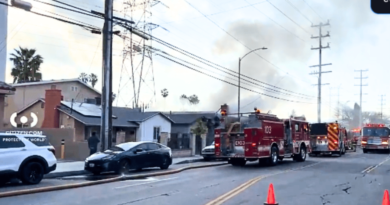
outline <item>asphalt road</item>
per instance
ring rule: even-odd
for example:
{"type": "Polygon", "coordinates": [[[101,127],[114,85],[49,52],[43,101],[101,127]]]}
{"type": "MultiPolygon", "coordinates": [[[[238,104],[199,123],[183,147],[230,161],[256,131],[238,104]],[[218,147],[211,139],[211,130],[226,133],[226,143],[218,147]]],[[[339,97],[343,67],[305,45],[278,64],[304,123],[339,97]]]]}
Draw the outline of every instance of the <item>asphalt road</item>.
{"type": "Polygon", "coordinates": [[[220,199],[218,204],[236,205],[241,204],[261,204],[266,200],[269,184],[273,182],[276,198],[280,205],[331,204],[363,204],[368,205],[381,204],[384,189],[389,188],[390,182],[385,181],[386,174],[390,171],[390,160],[386,161],[389,154],[364,154],[359,150],[355,153],[348,153],[340,158],[336,157],[310,157],[304,162],[294,162],[288,159],[275,167],[259,166],[255,162],[243,167],[234,167],[230,165],[192,170],[166,176],[136,180],[131,180],[80,188],[12,197],[0,198],[0,204],[37,205],[56,205],[79,204],[108,205],[149,204],[170,205],[174,204],[197,205],[204,205],[216,199],[220,199]],[[241,185],[259,176],[263,177],[251,185],[243,188],[229,195],[221,196],[234,190],[241,185]],[[363,172],[367,167],[381,165],[363,172]]]}

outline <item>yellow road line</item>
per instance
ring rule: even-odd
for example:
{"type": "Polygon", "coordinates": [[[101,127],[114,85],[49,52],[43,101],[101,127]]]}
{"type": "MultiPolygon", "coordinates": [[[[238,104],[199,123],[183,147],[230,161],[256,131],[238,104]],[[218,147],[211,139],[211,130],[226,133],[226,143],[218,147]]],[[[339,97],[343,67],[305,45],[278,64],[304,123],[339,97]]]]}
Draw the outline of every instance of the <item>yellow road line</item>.
{"type": "Polygon", "coordinates": [[[263,176],[259,176],[248,181],[242,184],[238,187],[222,195],[206,204],[204,205],[220,205],[237,195],[239,194],[251,186],[263,179],[268,177],[273,176],[280,174],[298,170],[314,166],[322,162],[318,162],[313,164],[305,166],[304,166],[297,168],[290,169],[282,171],[276,173],[263,176]]]}

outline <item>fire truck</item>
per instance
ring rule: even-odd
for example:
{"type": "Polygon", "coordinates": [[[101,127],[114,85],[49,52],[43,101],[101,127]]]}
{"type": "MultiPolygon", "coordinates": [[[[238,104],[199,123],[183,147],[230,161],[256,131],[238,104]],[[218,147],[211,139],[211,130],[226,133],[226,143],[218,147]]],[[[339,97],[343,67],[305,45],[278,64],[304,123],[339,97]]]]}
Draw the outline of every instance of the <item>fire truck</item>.
{"type": "MultiPolygon", "coordinates": [[[[279,119],[276,115],[261,113],[259,109],[255,108],[255,112],[249,114],[247,123],[238,122],[234,122],[230,124],[226,122],[222,122],[221,127],[215,128],[215,154],[217,158],[223,158],[228,160],[228,162],[234,166],[244,166],[247,161],[259,161],[259,163],[268,163],[271,165],[276,165],[285,158],[292,158],[296,161],[302,162],[306,160],[306,156],[311,150],[309,140],[308,122],[302,117],[291,117],[288,119],[279,119]]],[[[222,119],[223,121],[227,114],[226,109],[221,109],[222,119]]]]}
{"type": "Polygon", "coordinates": [[[364,125],[361,131],[361,135],[362,137],[361,142],[361,146],[363,150],[363,153],[367,153],[368,150],[384,150],[389,151],[389,137],[390,131],[388,127],[387,126],[386,128],[384,124],[368,124],[364,125]]]}
{"type": "Polygon", "coordinates": [[[315,156],[321,154],[338,154],[339,156],[344,155],[346,150],[345,146],[347,133],[346,129],[340,126],[340,124],[336,122],[337,123],[315,123],[310,125],[310,142],[312,149],[311,155],[315,156]]]}
{"type": "Polygon", "coordinates": [[[356,150],[360,137],[360,133],[361,129],[360,128],[356,128],[351,130],[348,132],[348,137],[351,141],[352,147],[353,147],[353,151],[357,152],[356,151],[356,150]]]}

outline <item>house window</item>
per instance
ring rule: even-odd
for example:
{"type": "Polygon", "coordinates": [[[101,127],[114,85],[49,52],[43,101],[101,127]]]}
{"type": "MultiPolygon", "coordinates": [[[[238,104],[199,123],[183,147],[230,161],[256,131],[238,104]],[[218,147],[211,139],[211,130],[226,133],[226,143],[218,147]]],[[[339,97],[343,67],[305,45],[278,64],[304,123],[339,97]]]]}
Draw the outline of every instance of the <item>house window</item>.
{"type": "Polygon", "coordinates": [[[44,106],[44,103],[42,101],[41,103],[41,107],[43,110],[44,106]]]}
{"type": "Polygon", "coordinates": [[[77,92],[76,91],[78,90],[78,87],[76,86],[71,86],[71,91],[77,92]]]}
{"type": "Polygon", "coordinates": [[[51,85],[51,89],[56,89],[56,85],[51,85]]]}
{"type": "Polygon", "coordinates": [[[160,135],[160,127],[154,127],[153,136],[153,140],[157,140],[159,135],[160,135]]]}

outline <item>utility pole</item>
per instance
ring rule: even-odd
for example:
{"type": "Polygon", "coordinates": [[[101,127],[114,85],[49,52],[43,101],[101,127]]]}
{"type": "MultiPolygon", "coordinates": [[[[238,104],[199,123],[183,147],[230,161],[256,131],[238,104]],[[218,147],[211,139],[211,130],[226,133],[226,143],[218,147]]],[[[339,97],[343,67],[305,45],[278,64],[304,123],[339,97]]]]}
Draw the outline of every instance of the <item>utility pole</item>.
{"type": "Polygon", "coordinates": [[[363,86],[367,86],[367,84],[363,85],[363,79],[367,79],[367,77],[363,77],[362,73],[368,71],[367,69],[365,70],[355,70],[355,72],[360,72],[360,77],[354,79],[360,79],[360,84],[358,85],[354,85],[356,86],[360,86],[360,103],[359,107],[360,105],[359,121],[359,127],[361,127],[363,122],[361,121],[363,121],[362,116],[362,97],[363,93],[362,92],[362,88],[363,86]]]}
{"type": "Polygon", "coordinates": [[[103,74],[102,103],[101,128],[100,127],[101,147],[102,152],[110,147],[111,147],[112,139],[112,52],[113,30],[113,0],[105,0],[104,26],[103,29],[103,53],[102,70],[103,74]]]}
{"type": "Polygon", "coordinates": [[[319,29],[319,36],[313,37],[315,36],[310,37],[313,39],[319,38],[319,47],[317,48],[311,48],[311,50],[319,50],[319,65],[311,66],[309,67],[319,67],[319,70],[320,71],[311,73],[312,74],[318,74],[318,98],[318,122],[319,124],[321,121],[321,85],[322,87],[321,80],[321,74],[324,73],[329,73],[332,71],[322,71],[322,66],[330,65],[332,64],[322,64],[322,49],[330,48],[329,46],[329,42],[328,45],[325,47],[323,47],[322,44],[322,38],[329,37],[330,37],[329,32],[329,30],[326,35],[322,35],[322,27],[331,25],[329,24],[329,20],[328,19],[328,22],[325,24],[321,23],[318,25],[312,25],[312,27],[318,27],[319,29]]]}

